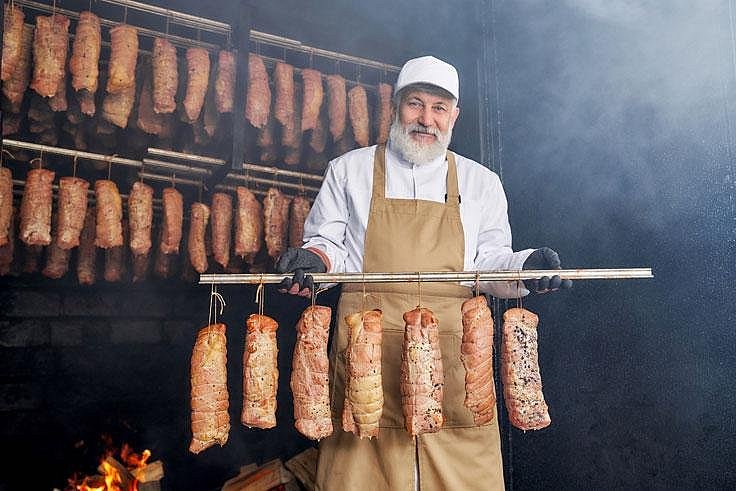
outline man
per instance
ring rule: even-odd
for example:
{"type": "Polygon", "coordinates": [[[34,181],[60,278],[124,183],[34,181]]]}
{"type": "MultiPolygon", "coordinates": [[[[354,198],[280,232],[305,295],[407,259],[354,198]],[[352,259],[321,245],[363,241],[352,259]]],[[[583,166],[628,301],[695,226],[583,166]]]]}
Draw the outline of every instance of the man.
{"type": "MultiPolygon", "coordinates": [[[[387,145],[356,149],[332,161],[305,225],[304,248],[287,250],[276,265],[279,272],[295,273],[282,284],[282,291],[307,296],[314,287],[310,272],[364,272],[560,269],[558,254],[548,248],[512,252],[505,194],[498,176],[481,165],[447,150],[458,114],[459,82],[455,67],[427,55],[406,62],[397,79],[394,98],[394,118],[387,145]]],[[[503,479],[497,418],[486,426],[475,427],[471,414],[464,406],[464,370],[459,357],[462,333],[460,304],[472,295],[470,287],[447,283],[421,284],[421,305],[432,309],[439,321],[442,359],[445,378],[443,410],[445,421],[441,431],[412,438],[404,428],[399,381],[404,324],[401,316],[418,305],[419,287],[415,284],[370,284],[364,285],[344,284],[338,307],[338,323],[331,354],[331,404],[335,429],[333,435],[321,442],[317,476],[318,489],[503,489],[503,479]],[[347,344],[345,315],[377,307],[383,311],[382,374],[385,400],[378,439],[362,440],[340,429],[344,393],[344,362],[342,354],[347,344]]],[[[529,292],[516,282],[492,282],[480,284],[483,291],[505,299],[525,295],[529,292]]],[[[541,293],[572,286],[555,275],[527,282],[527,286],[541,293]]]]}

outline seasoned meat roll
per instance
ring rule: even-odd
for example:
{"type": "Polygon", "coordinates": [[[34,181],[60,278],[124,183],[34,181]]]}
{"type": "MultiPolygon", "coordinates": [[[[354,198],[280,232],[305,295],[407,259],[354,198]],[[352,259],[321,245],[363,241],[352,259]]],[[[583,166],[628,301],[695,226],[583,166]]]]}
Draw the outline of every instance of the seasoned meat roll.
{"type": "Polygon", "coordinates": [[[0,167],[0,246],[8,245],[10,231],[13,224],[13,210],[12,173],[10,169],[6,167],[0,167]]]}
{"type": "Polygon", "coordinates": [[[501,373],[504,390],[504,399],[511,424],[522,430],[536,430],[549,426],[551,421],[542,390],[542,383],[538,360],[537,328],[539,316],[527,310],[519,308],[511,308],[504,313],[503,336],[501,359],[501,373]]]}
{"type": "Polygon", "coordinates": [[[168,40],[161,38],[155,38],[153,43],[152,62],[152,86],[153,112],[160,114],[165,114],[172,113],[176,108],[175,96],[178,88],[178,69],[176,48],[168,40]]]}
{"type": "Polygon", "coordinates": [[[137,61],[138,49],[138,36],[136,27],[128,25],[122,24],[116,26],[110,30],[111,42],[111,52],[109,62],[109,69],[106,89],[109,94],[119,94],[124,92],[128,93],[130,89],[135,87],[135,70],[137,61]]]}
{"type": "Polygon", "coordinates": [[[122,212],[122,200],[115,182],[108,180],[96,180],[95,185],[96,209],[96,234],[95,245],[100,248],[105,249],[123,245],[122,212]]]}
{"type": "Polygon", "coordinates": [[[275,260],[286,250],[288,236],[287,232],[288,224],[289,204],[290,198],[285,195],[275,188],[270,188],[267,193],[264,199],[264,217],[265,239],[268,255],[275,260]]]}
{"type": "Polygon", "coordinates": [[[317,119],[317,122],[310,136],[309,143],[312,150],[317,154],[321,154],[325,150],[327,141],[327,132],[326,121],[321,113],[317,119]]]}
{"type": "Polygon", "coordinates": [[[137,255],[144,255],[148,253],[152,244],[151,236],[152,232],[153,208],[153,188],[142,182],[138,181],[134,183],[128,198],[128,213],[129,233],[130,237],[129,244],[132,254],[137,255]]]}
{"type": "Polygon", "coordinates": [[[292,65],[280,61],[276,63],[274,70],[274,83],[276,95],[275,96],[274,113],[275,118],[281,125],[286,126],[293,124],[294,112],[295,89],[293,75],[294,70],[292,65]]]}
{"type": "Polygon", "coordinates": [[[15,228],[14,224],[16,216],[16,211],[14,207],[11,207],[10,214],[11,224],[8,230],[6,241],[3,245],[0,245],[0,276],[8,275],[11,271],[16,249],[16,245],[15,228]]]}
{"type": "Polygon", "coordinates": [[[329,126],[330,134],[332,135],[333,141],[337,141],[341,139],[345,131],[347,115],[347,103],[346,80],[340,75],[335,74],[327,76],[328,94],[328,106],[329,126]]]}
{"type": "Polygon", "coordinates": [[[303,237],[304,235],[304,225],[310,210],[310,202],[305,196],[295,196],[291,202],[291,208],[289,218],[289,247],[301,248],[304,243],[303,237]]]}
{"type": "Polygon", "coordinates": [[[68,30],[70,22],[67,16],[56,14],[52,16],[36,16],[36,30],[33,45],[33,77],[30,87],[43,97],[52,97],[57,93],[64,77],[68,46],[68,30]]]}
{"type": "Polygon", "coordinates": [[[215,81],[215,101],[218,112],[223,113],[232,113],[234,104],[234,96],[236,77],[236,67],[235,54],[233,51],[221,50],[218,54],[217,74],[215,81]]]}
{"type": "Polygon", "coordinates": [[[462,314],[463,334],[461,348],[461,359],[466,370],[465,381],[466,396],[464,404],[473,414],[475,425],[482,425],[491,421],[494,417],[496,395],[493,374],[493,321],[492,314],[483,294],[464,301],[461,308],[462,314]]]}
{"type": "Polygon", "coordinates": [[[81,89],[76,94],[77,100],[80,106],[80,110],[82,114],[89,116],[94,116],[96,112],[95,94],[91,93],[84,89],[81,89]]]}
{"type": "Polygon", "coordinates": [[[278,378],[276,333],[278,326],[275,320],[265,315],[251,314],[247,320],[247,331],[243,362],[243,408],[241,418],[242,423],[247,426],[265,429],[275,427],[276,423],[276,393],[278,385],[278,378]]]}
{"type": "Polygon", "coordinates": [[[157,114],[154,110],[154,104],[152,98],[152,90],[150,77],[146,77],[141,87],[138,100],[137,123],[138,128],[146,133],[164,137],[166,130],[166,120],[171,115],[157,114]]]}
{"type": "Polygon", "coordinates": [[[212,215],[212,245],[214,260],[224,268],[227,267],[230,257],[230,252],[233,210],[232,197],[226,193],[214,193],[212,199],[211,211],[212,215]]]}
{"type": "MultiPolygon", "coordinates": [[[[33,40],[33,27],[24,23],[22,31],[19,49],[19,56],[15,68],[7,77],[3,79],[2,88],[2,92],[8,100],[9,105],[8,110],[12,113],[19,113],[21,110],[22,101],[30,80],[32,64],[31,55],[33,40]]],[[[6,114],[3,119],[3,124],[7,118],[6,114]]],[[[5,61],[3,56],[3,69],[5,66],[5,61]]]]}
{"type": "Polygon", "coordinates": [[[77,258],[77,274],[78,282],[83,285],[91,285],[95,283],[96,275],[96,270],[97,248],[95,244],[96,228],[96,214],[94,210],[88,208],[85,215],[83,228],[80,237],[80,241],[77,258]]]}
{"type": "Polygon", "coordinates": [[[302,131],[312,130],[316,127],[323,99],[323,91],[321,73],[313,69],[303,69],[301,72],[303,83],[302,116],[301,122],[302,131]]]}
{"type": "Polygon", "coordinates": [[[188,48],[186,54],[188,78],[187,79],[186,94],[183,102],[184,112],[188,123],[193,123],[198,119],[203,106],[208,85],[210,70],[210,61],[208,51],[202,48],[188,48]]]}
{"type": "Polygon", "coordinates": [[[59,182],[58,207],[58,218],[56,234],[56,246],[64,250],[70,249],[79,245],[79,239],[84,223],[88,200],[87,195],[89,184],[86,180],[74,177],[62,177],[59,182]]]}
{"type": "Polygon", "coordinates": [[[75,91],[86,90],[89,94],[93,94],[97,91],[99,75],[99,61],[101,46],[101,38],[100,19],[90,11],[80,12],[75,34],[69,66],[72,77],[72,86],[75,91]]]}
{"type": "Polygon", "coordinates": [[[378,309],[351,314],[345,318],[349,330],[348,343],[345,353],[346,378],[345,397],[342,420],[344,430],[353,433],[361,438],[377,437],[379,432],[379,423],[383,409],[383,391],[381,365],[382,321],[382,312],[378,309]]]}
{"type": "Polygon", "coordinates": [[[376,142],[378,144],[385,144],[388,139],[391,123],[391,101],[393,88],[390,84],[383,83],[378,84],[378,102],[376,118],[377,127],[376,142]]]}
{"type": "Polygon", "coordinates": [[[190,262],[195,271],[201,274],[205,272],[208,268],[207,255],[205,245],[205,238],[210,212],[209,207],[203,203],[196,202],[192,204],[191,208],[190,223],[187,245],[190,262]]]}
{"type": "Polygon", "coordinates": [[[52,184],[55,177],[55,172],[45,169],[33,169],[28,172],[21,204],[20,214],[21,218],[19,235],[22,242],[30,246],[37,245],[42,246],[51,244],[51,223],[53,194],[52,193],[52,184]]]}
{"type": "Polygon", "coordinates": [[[161,245],[163,238],[162,230],[159,234],[159,247],[155,247],[154,265],[153,267],[155,275],[159,278],[163,279],[167,279],[173,275],[172,270],[175,254],[169,254],[162,252],[161,245]]]}
{"type": "Polygon", "coordinates": [[[263,211],[260,203],[252,192],[245,187],[239,186],[236,189],[238,201],[238,206],[235,218],[235,255],[243,258],[245,262],[252,265],[255,259],[256,254],[260,251],[263,243],[263,211]]]}
{"type": "Polygon", "coordinates": [[[402,409],[404,414],[406,429],[412,436],[439,431],[444,421],[442,410],[444,377],[440,347],[438,322],[431,310],[419,307],[404,314],[405,332],[402,355],[401,378],[402,409]]]}
{"type": "Polygon", "coordinates": [[[327,347],[331,316],[331,308],[324,306],[310,306],[302,314],[296,326],[297,338],[293,354],[290,385],[293,395],[295,426],[300,433],[313,440],[319,440],[332,434],[333,428],[330,411],[329,376],[329,364],[327,347]]]}
{"type": "Polygon", "coordinates": [[[126,220],[122,220],[123,240],[123,245],[110,248],[105,250],[105,264],[103,278],[108,282],[121,282],[126,274],[126,246],[124,245],[128,240],[128,224],[126,220]]]}
{"type": "Polygon", "coordinates": [[[147,253],[139,255],[133,255],[131,260],[132,278],[132,283],[137,283],[143,281],[147,279],[149,272],[151,255],[150,250],[147,253]]]}
{"type": "Polygon", "coordinates": [[[117,93],[113,94],[107,94],[103,100],[102,111],[102,117],[107,121],[121,128],[126,128],[135,100],[135,83],[129,87],[122,89],[117,93]]]}
{"type": "Polygon", "coordinates": [[[163,190],[163,224],[160,248],[164,254],[177,254],[182,235],[183,213],[183,197],[175,188],[170,187],[163,190]]]}
{"type": "Polygon", "coordinates": [[[366,90],[361,85],[357,85],[348,91],[348,102],[349,114],[355,140],[356,144],[360,147],[369,146],[369,140],[370,124],[366,90]]]}
{"type": "Polygon", "coordinates": [[[4,21],[1,74],[0,79],[4,82],[8,80],[17,68],[21,56],[22,46],[22,37],[24,22],[24,14],[21,8],[11,2],[4,5],[4,21]]]}
{"type": "MultiPolygon", "coordinates": [[[[51,279],[58,279],[65,275],[68,270],[68,265],[71,253],[71,251],[67,249],[61,249],[58,245],[58,233],[53,236],[51,244],[46,249],[46,264],[41,274],[51,279]]],[[[52,220],[52,225],[56,225],[56,230],[58,231],[58,214],[54,213],[52,220]]]]}
{"type": "Polygon", "coordinates": [[[227,384],[227,366],[226,325],[218,323],[209,325],[198,332],[191,360],[191,417],[192,439],[189,449],[192,453],[197,454],[217,443],[221,446],[227,442],[230,428],[229,413],[229,402],[227,384]]]}
{"type": "Polygon", "coordinates": [[[261,128],[266,125],[270,111],[271,101],[271,96],[268,75],[263,59],[259,56],[251,53],[249,56],[249,65],[248,69],[249,75],[246,105],[246,118],[254,128],[261,128]]]}

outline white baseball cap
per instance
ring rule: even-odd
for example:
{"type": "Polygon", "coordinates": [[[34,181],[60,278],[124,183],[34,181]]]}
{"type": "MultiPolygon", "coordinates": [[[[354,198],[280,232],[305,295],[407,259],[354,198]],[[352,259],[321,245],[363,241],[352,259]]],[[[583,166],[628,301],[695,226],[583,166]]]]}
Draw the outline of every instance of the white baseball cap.
{"type": "Polygon", "coordinates": [[[419,83],[425,83],[437,86],[449,92],[457,101],[459,98],[459,80],[457,71],[455,67],[439,59],[432,56],[425,56],[417,58],[411,59],[404,64],[399,74],[395,87],[394,94],[397,94],[400,90],[409,85],[419,83]]]}

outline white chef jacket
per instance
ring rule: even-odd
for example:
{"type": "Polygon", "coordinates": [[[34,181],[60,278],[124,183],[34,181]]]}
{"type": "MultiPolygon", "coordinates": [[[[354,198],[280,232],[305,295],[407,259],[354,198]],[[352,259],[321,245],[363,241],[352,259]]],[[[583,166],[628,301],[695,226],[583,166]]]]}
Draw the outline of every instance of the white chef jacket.
{"type": "MultiPolygon", "coordinates": [[[[351,151],[330,162],[319,193],[309,213],[304,228],[304,248],[317,248],[330,260],[329,272],[362,272],[365,235],[370,209],[373,175],[373,162],[376,145],[351,151]]],[[[500,179],[495,173],[476,162],[456,154],[456,162],[460,197],[460,212],[465,240],[464,271],[489,270],[519,270],[534,248],[515,252],[511,249],[512,239],[507,214],[507,201],[500,179]]],[[[386,155],[386,198],[405,199],[418,199],[439,202],[445,202],[447,170],[447,162],[444,155],[427,164],[415,165],[405,160],[389,146],[386,155]]],[[[501,298],[515,298],[529,293],[520,282],[480,282],[480,290],[501,298]]],[[[406,241],[407,247],[411,247],[411,237],[386,237],[385,240],[406,241]]]]}

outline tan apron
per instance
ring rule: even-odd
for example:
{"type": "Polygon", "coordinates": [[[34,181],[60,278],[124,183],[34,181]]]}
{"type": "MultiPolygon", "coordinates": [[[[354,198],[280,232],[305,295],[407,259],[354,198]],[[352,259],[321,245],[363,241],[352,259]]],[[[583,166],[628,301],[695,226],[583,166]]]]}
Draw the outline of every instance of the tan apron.
{"type": "MultiPolygon", "coordinates": [[[[417,477],[416,489],[428,490],[504,489],[499,433],[496,417],[489,425],[474,427],[471,412],[464,407],[464,368],[460,359],[460,347],[462,336],[461,303],[472,295],[470,289],[450,283],[426,283],[421,285],[421,305],[431,309],[439,320],[440,340],[445,381],[443,408],[445,423],[438,433],[421,435],[413,439],[405,429],[400,396],[400,364],[404,330],[403,313],[416,307],[419,302],[419,284],[365,284],[367,296],[363,300],[362,285],[345,284],[338,306],[338,325],[330,356],[331,376],[331,402],[334,430],[333,435],[321,441],[317,473],[317,490],[414,490],[417,477]],[[344,318],[351,313],[374,308],[382,309],[383,315],[382,376],[385,400],[378,439],[361,439],[342,430],[341,420],[344,400],[344,351],[347,345],[347,328],[344,318]]],[[[464,266],[464,237],[459,207],[457,172],[454,155],[448,151],[447,194],[446,203],[406,199],[386,199],[385,194],[385,146],[378,146],[375,154],[371,205],[365,239],[364,272],[427,271],[462,271],[464,266]]]]}

